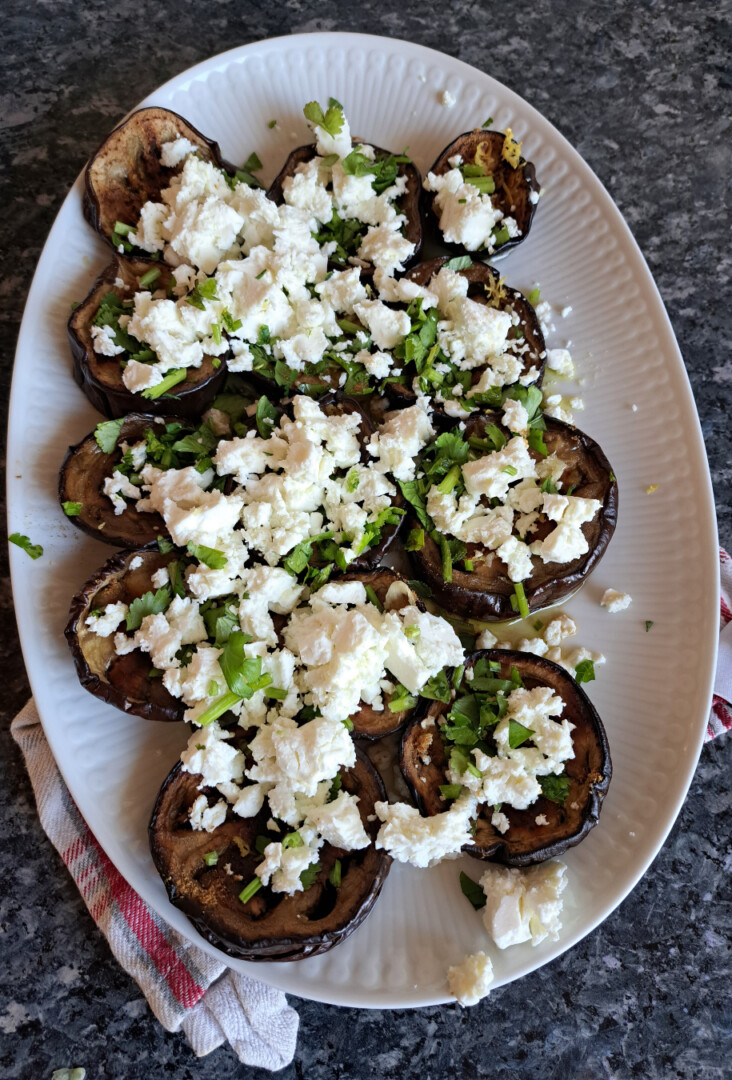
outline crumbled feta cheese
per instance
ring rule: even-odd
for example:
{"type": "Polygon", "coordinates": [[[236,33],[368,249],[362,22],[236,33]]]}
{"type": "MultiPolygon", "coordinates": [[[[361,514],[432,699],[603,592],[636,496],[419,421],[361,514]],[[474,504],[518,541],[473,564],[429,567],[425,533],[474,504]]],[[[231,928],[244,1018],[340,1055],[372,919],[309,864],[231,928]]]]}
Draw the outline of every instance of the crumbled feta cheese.
{"type": "Polygon", "coordinates": [[[459,965],[448,967],[448,983],[450,992],[463,1006],[468,1007],[476,1004],[489,993],[489,989],[494,977],[492,963],[489,957],[482,951],[475,954],[466,956],[459,965]]]}
{"type": "Polygon", "coordinates": [[[376,802],[375,810],[382,824],[375,842],[376,847],[387,851],[397,861],[419,867],[431,866],[445,858],[458,857],[464,844],[471,844],[470,818],[475,812],[475,797],[464,791],[448,811],[428,817],[422,817],[417,809],[404,803],[394,803],[376,802]]]}
{"type": "Polygon", "coordinates": [[[122,602],[108,603],[100,615],[90,615],[85,621],[85,626],[91,629],[97,636],[104,637],[111,636],[128,613],[128,605],[122,602]]]}
{"type": "Polygon", "coordinates": [[[102,355],[111,357],[121,354],[125,351],[123,347],[116,344],[114,340],[115,332],[109,325],[100,326],[92,325],[91,330],[92,344],[95,352],[102,355]]]}
{"type": "Polygon", "coordinates": [[[415,405],[398,411],[371,438],[368,448],[371,455],[378,459],[375,466],[379,471],[390,472],[397,480],[406,480],[413,479],[415,474],[415,457],[434,434],[434,429],[427,415],[419,406],[415,405]]]}
{"type": "Polygon", "coordinates": [[[479,880],[487,899],[482,920],[498,948],[502,949],[531,940],[535,947],[548,937],[556,941],[561,927],[562,893],[566,887],[566,865],[556,860],[547,863],[523,870],[498,866],[490,866],[479,880]]]}
{"type": "Polygon", "coordinates": [[[189,816],[191,827],[195,830],[201,830],[211,833],[226,820],[227,804],[222,798],[213,806],[209,807],[207,797],[202,794],[195,800],[190,809],[189,816]]]}
{"type": "Polygon", "coordinates": [[[601,604],[609,613],[616,613],[627,609],[632,602],[632,598],[629,594],[620,592],[611,588],[605,590],[601,599],[601,604]]]}
{"type": "Polygon", "coordinates": [[[456,98],[446,88],[442,94],[440,99],[441,103],[445,108],[450,109],[454,106],[456,102],[456,98]]]}

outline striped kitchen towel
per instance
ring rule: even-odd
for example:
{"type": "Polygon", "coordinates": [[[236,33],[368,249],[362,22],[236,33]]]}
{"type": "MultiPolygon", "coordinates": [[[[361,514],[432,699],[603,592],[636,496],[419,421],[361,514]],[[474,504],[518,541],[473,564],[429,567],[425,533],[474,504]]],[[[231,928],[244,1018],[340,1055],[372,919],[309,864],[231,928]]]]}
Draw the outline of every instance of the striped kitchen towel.
{"type": "MultiPolygon", "coordinates": [[[[78,811],[58,771],[32,700],[13,721],[11,731],[23,754],[36,797],[41,824],[71,872],[93,919],[104,933],[118,962],[138,983],[156,1017],[168,1031],[183,1030],[197,1055],[203,1056],[228,1041],[243,1063],[275,1071],[288,1065],[294,1056],[299,1018],[281,992],[231,970],[175,932],[146,905],[110,862],[78,811]]],[[[721,550],[720,648],[713,703],[706,732],[707,741],[732,728],[732,560],[725,550],[721,550]]]]}
{"type": "Polygon", "coordinates": [[[720,576],[721,586],[720,609],[720,635],[717,668],[713,691],[714,695],[706,735],[707,741],[732,728],[732,558],[724,549],[720,549],[720,576]]]}
{"type": "Polygon", "coordinates": [[[32,699],[12,722],[11,733],[22,751],[33,788],[42,826],[69,869],[91,915],[107,939],[115,958],[139,985],[157,1019],[169,1032],[183,1030],[197,1056],[204,1056],[228,1041],[242,1063],[276,1072],[290,1063],[295,1053],[299,1016],[287,1003],[284,993],[232,970],[183,938],[150,909],[114,867],[82,818],[61,777],[44,734],[32,699]]]}

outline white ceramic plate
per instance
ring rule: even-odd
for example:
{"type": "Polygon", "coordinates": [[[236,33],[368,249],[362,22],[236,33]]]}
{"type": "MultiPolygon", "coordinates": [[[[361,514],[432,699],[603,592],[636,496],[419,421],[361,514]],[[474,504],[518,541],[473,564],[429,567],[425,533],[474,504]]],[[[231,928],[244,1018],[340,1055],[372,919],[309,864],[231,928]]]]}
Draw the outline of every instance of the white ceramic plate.
{"type": "MultiPolygon", "coordinates": [[[[608,661],[588,689],[608,729],[615,769],[600,825],[567,859],[570,880],[560,941],[493,952],[497,985],[519,977],[570,947],[608,915],[641,877],[666,837],[684,798],[697,760],[710,700],[717,641],[718,572],[715,517],[708,468],[690,387],[668,318],[648,269],[620,214],[592,172],[558,132],[531,107],[486,74],[438,52],[396,40],[340,33],[281,38],[238,48],[175,77],[143,103],[171,107],[219,142],[226,157],[240,162],[256,148],[271,179],[291,148],[309,140],[301,109],[306,101],[334,96],[344,103],[354,133],[400,151],[405,145],[424,171],[450,139],[493,115],[497,130],[511,124],[545,189],[529,239],[501,263],[510,284],[528,289],[540,281],[543,298],[573,311],[557,323],[556,345],[570,338],[588,408],[577,420],[606,449],[620,483],[620,525],[599,570],[567,607],[581,626],[577,642],[605,652],[608,661]],[[607,585],[632,593],[633,605],[623,614],[609,615],[597,603],[607,585]],[[450,110],[440,103],[445,88],[457,101],[450,110]]],[[[80,688],[62,634],[71,595],[112,550],[80,533],[63,517],[56,500],[56,477],[66,446],[82,437],[99,419],[73,381],[65,325],[71,302],[85,295],[95,274],[109,261],[109,252],[82,219],[80,178],[61,208],[38,265],[21,329],[12,391],[8,455],[10,527],[43,544],[46,554],[36,562],[11,546],[11,569],[23,650],[36,701],[55,757],[80,810],[118,870],[165,920],[208,952],[217,954],[169,902],[148,853],[146,826],[157,789],[187,739],[183,726],[147,723],[104,705],[80,688]]],[[[350,1006],[405,1007],[447,1002],[446,968],[467,953],[489,947],[480,919],[458,890],[459,862],[448,862],[428,872],[395,865],[372,915],[347,942],[326,955],[296,964],[230,964],[301,996],[350,1006]]],[[[477,877],[479,864],[464,858],[465,870],[477,877]]]]}

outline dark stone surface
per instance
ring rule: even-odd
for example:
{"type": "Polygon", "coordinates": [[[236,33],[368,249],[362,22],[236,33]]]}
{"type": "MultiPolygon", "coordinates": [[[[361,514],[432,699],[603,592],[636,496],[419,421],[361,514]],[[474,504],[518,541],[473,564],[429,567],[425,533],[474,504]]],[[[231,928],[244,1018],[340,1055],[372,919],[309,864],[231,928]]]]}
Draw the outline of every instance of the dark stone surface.
{"type": "MultiPolygon", "coordinates": [[[[730,43],[730,6],[644,0],[566,4],[543,0],[520,6],[404,0],[397,6],[365,0],[358,5],[292,0],[273,5],[236,0],[179,4],[54,0],[3,2],[0,80],[0,221],[3,235],[0,386],[7,399],[18,319],[42,244],[62,200],[89,153],[119,117],[158,84],[190,65],[233,45],[288,32],[345,29],[403,37],[442,49],[494,74],[540,109],[574,144],[607,186],[634,231],[668,306],[697,399],[716,488],[722,543],[732,542],[728,421],[732,415],[729,284],[730,43]]],[[[341,1010],[296,1000],[302,1021],[296,1062],[280,1075],[291,1078],[506,1077],[720,1080],[730,1074],[729,941],[729,738],[705,748],[689,797],[666,845],[644,879],[613,917],[572,952],[466,1012],[456,1006],[392,1013],[341,1010]]],[[[117,967],[37,819],[29,783],[6,727],[29,693],[14,629],[5,556],[0,587],[6,630],[0,645],[0,677],[5,685],[1,793],[5,830],[0,925],[2,960],[0,1078],[40,1080],[62,1065],[85,1065],[88,1078],[213,1078],[265,1075],[241,1066],[228,1049],[197,1061],[182,1036],[169,1035],[154,1021],[135,984],[117,967]]]]}

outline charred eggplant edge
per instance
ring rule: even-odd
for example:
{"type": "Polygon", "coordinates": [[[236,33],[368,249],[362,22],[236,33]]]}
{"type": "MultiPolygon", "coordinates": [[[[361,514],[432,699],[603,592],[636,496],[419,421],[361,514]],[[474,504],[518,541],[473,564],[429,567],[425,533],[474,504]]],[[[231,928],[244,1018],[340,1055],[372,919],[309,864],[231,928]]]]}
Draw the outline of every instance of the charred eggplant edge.
{"type": "MultiPolygon", "coordinates": [[[[465,618],[488,622],[517,619],[517,615],[511,605],[511,595],[470,589],[456,582],[445,582],[437,565],[425,559],[424,552],[435,544],[426,536],[424,549],[410,553],[420,575],[432,589],[435,601],[448,612],[465,618]]],[[[569,574],[558,573],[542,585],[532,588],[528,578],[523,584],[530,613],[535,614],[550,605],[562,602],[583,585],[603,557],[616,528],[618,509],[618,487],[616,479],[610,479],[599,515],[600,532],[596,543],[582,558],[581,565],[569,574]]],[[[593,455],[610,478],[614,476],[610,463],[598,443],[577,427],[549,417],[547,422],[554,426],[572,431],[581,439],[584,450],[593,455]]],[[[410,514],[407,529],[420,528],[417,518],[410,514]]]]}
{"type": "MultiPolygon", "coordinates": [[[[157,796],[148,828],[149,843],[154,864],[163,881],[170,902],[182,911],[205,940],[231,957],[252,961],[293,961],[323,954],[345,940],[366,920],[379,896],[393,860],[384,850],[374,849],[379,861],[372,885],[356,915],[342,928],[301,940],[293,938],[264,939],[259,945],[241,946],[215,932],[197,910],[197,905],[185,897],[160,867],[155,832],[162,799],[166,788],[180,772],[181,763],[177,762],[164,781],[157,796]]],[[[356,746],[357,763],[368,768],[382,801],[387,800],[382,778],[365,753],[356,746]]]]}
{"type": "MultiPolygon", "coordinates": [[[[423,189],[422,196],[425,217],[431,221],[439,234],[441,244],[453,254],[465,254],[478,259],[482,257],[493,259],[503,256],[523,242],[529,234],[538,203],[532,203],[527,197],[527,218],[526,225],[519,237],[510,238],[489,256],[487,252],[470,251],[464,245],[446,241],[439,224],[439,218],[433,207],[435,194],[423,189]]],[[[442,150],[428,171],[440,175],[449,169],[448,158],[460,152],[460,146],[466,138],[473,138],[479,135],[482,141],[500,136],[502,141],[505,135],[503,132],[474,129],[460,134],[442,150]]],[[[517,168],[522,169],[529,191],[539,194],[540,186],[536,176],[536,171],[532,162],[520,157],[517,168]]]]}
{"type": "MultiPolygon", "coordinates": [[[[602,805],[612,778],[613,768],[606,731],[598,712],[583,689],[562,667],[546,659],[513,650],[477,650],[466,657],[466,665],[474,665],[477,660],[484,657],[490,660],[506,660],[518,665],[528,659],[534,667],[548,667],[555,676],[568,680],[579,701],[583,717],[592,731],[602,758],[602,771],[599,779],[591,784],[579,826],[572,835],[549,844],[538,844],[533,850],[517,855],[511,855],[509,843],[498,834],[495,842],[488,847],[464,845],[462,850],[472,857],[485,861],[498,862],[511,867],[521,868],[558,857],[581,842],[598,823],[602,805]]],[[[399,762],[401,772],[422,816],[428,816],[420,790],[411,780],[404,766],[405,747],[411,733],[424,717],[416,717],[405,729],[400,744],[399,762]]]]}
{"type": "Polygon", "coordinates": [[[181,702],[175,701],[175,707],[168,710],[152,702],[135,702],[128,699],[123,690],[106,681],[91,669],[86,657],[79,634],[80,627],[91,609],[92,600],[98,591],[106,585],[115,574],[129,569],[129,562],[138,554],[143,557],[151,553],[151,548],[122,550],[106,561],[82,586],[72,599],[68,621],[63,632],[72,655],[80,683],[92,695],[126,713],[138,716],[144,719],[165,722],[179,721],[183,719],[186,706],[181,702]]]}

